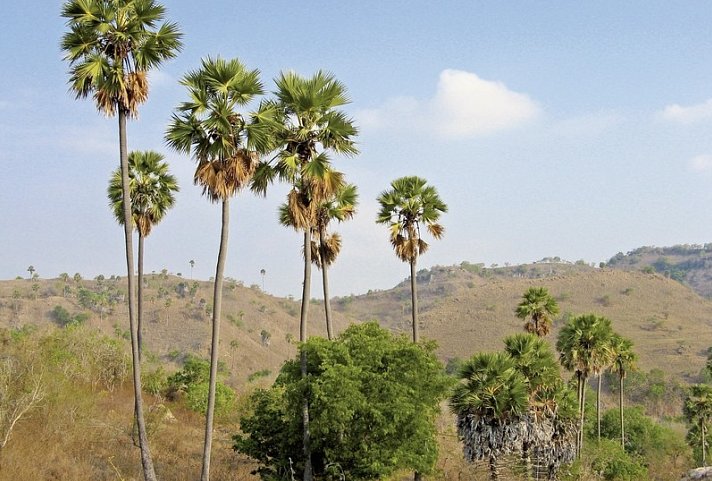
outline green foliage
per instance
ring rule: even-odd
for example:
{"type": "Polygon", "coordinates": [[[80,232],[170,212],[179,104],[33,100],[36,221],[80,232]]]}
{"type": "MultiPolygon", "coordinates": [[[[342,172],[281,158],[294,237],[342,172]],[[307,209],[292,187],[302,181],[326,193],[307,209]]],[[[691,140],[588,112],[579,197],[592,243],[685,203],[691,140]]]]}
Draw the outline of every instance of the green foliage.
{"type": "MultiPolygon", "coordinates": [[[[186,401],[189,408],[202,414],[206,413],[208,405],[209,382],[202,382],[189,385],[186,391],[186,401]]],[[[231,411],[235,403],[235,392],[228,386],[221,382],[217,382],[215,396],[215,415],[218,417],[226,415],[231,411]]]]}
{"type": "Polygon", "coordinates": [[[63,327],[74,324],[75,325],[82,324],[88,320],[89,314],[81,312],[76,314],[73,317],[66,309],[59,305],[56,305],[51,312],[51,315],[54,321],[61,327],[63,327]]]}
{"type": "Polygon", "coordinates": [[[626,453],[620,445],[614,441],[603,438],[600,443],[588,443],[589,448],[584,451],[583,460],[572,468],[570,476],[563,479],[580,479],[585,471],[590,471],[597,474],[606,481],[643,481],[649,479],[648,471],[641,459],[637,456],[626,453]]]}
{"type": "Polygon", "coordinates": [[[142,386],[144,391],[155,396],[160,395],[166,391],[168,387],[168,376],[165,370],[162,366],[160,366],[152,370],[142,372],[142,386]]]}
{"type": "Polygon", "coordinates": [[[263,370],[256,371],[251,374],[247,377],[248,382],[252,382],[258,379],[269,376],[271,374],[271,370],[267,369],[261,369],[263,370]]]}
{"type": "Polygon", "coordinates": [[[301,472],[304,462],[302,446],[302,399],[307,396],[309,403],[312,457],[315,476],[323,476],[329,464],[339,464],[347,480],[380,479],[400,469],[410,469],[426,474],[432,471],[437,455],[434,421],[449,382],[434,354],[434,343],[414,344],[403,337],[394,337],[374,322],[350,327],[335,342],[313,337],[299,348],[307,353],[309,375],[304,380],[301,376],[299,358],[286,362],[272,388],[255,392],[251,397],[252,412],[240,421],[243,434],[234,436],[235,449],[252,457],[260,463],[259,473],[263,479],[288,477],[291,458],[295,472],[301,472]]]}
{"type": "MultiPolygon", "coordinates": [[[[167,393],[169,397],[175,399],[182,395],[185,395],[187,405],[191,409],[205,414],[207,408],[210,371],[210,362],[192,355],[188,355],[181,370],[168,377],[167,382],[167,393]]],[[[215,403],[216,415],[220,416],[226,414],[233,407],[235,396],[234,391],[219,380],[216,383],[216,399],[215,403]]],[[[220,361],[218,365],[218,378],[226,376],[228,372],[224,362],[220,361]]]]}

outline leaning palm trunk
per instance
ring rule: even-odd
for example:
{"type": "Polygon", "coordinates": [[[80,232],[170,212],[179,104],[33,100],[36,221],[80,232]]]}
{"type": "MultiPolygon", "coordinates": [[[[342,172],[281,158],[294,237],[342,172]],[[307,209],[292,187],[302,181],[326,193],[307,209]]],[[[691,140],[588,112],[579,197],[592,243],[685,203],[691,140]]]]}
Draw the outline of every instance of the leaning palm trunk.
{"type": "MultiPolygon", "coordinates": [[[[307,227],[305,230],[304,245],[304,253],[305,261],[302,300],[300,318],[300,342],[304,344],[307,340],[307,330],[308,310],[310,298],[311,264],[311,229],[307,227]]],[[[303,481],[312,481],[312,470],[310,440],[309,421],[309,413],[308,392],[303,401],[302,413],[303,417],[303,451],[305,458],[303,481]]],[[[307,354],[305,349],[302,348],[300,356],[302,378],[307,378],[307,354]]]]}
{"type": "Polygon", "coordinates": [[[138,293],[137,300],[138,298],[137,327],[137,334],[139,354],[139,360],[142,360],[143,340],[142,332],[143,324],[143,301],[144,279],[144,244],[145,238],[142,234],[140,228],[138,231],[138,293]]]}
{"type": "Polygon", "coordinates": [[[418,308],[416,275],[416,267],[417,257],[415,256],[410,259],[411,289],[412,311],[412,326],[413,342],[418,344],[419,340],[418,308]]]}
{"type": "Polygon", "coordinates": [[[328,276],[328,264],[326,261],[324,228],[319,228],[319,241],[321,262],[320,262],[322,274],[322,279],[324,299],[325,315],[327,331],[327,336],[329,340],[333,340],[333,327],[332,323],[329,291],[328,276]]]}
{"type": "Polygon", "coordinates": [[[118,110],[119,128],[120,162],[122,181],[122,195],[123,205],[125,245],[127,268],[128,300],[129,322],[131,337],[133,380],[135,399],[135,417],[138,429],[140,451],[144,477],[145,481],[157,481],[149,447],[143,410],[141,378],[140,356],[138,340],[138,331],[135,319],[135,296],[134,273],[133,246],[132,230],[133,231],[131,202],[129,186],[129,176],[126,131],[126,110],[120,106],[118,110]]]}
{"type": "Polygon", "coordinates": [[[600,403],[602,380],[602,373],[598,374],[597,384],[596,407],[597,429],[597,441],[600,442],[601,436],[601,414],[600,403]]]}
{"type": "Polygon", "coordinates": [[[219,349],[219,333],[221,313],[223,277],[227,252],[229,221],[229,199],[223,199],[222,208],[221,238],[216,269],[213,300],[212,332],[210,374],[208,400],[202,466],[201,481],[209,481],[213,425],[219,349]]]}

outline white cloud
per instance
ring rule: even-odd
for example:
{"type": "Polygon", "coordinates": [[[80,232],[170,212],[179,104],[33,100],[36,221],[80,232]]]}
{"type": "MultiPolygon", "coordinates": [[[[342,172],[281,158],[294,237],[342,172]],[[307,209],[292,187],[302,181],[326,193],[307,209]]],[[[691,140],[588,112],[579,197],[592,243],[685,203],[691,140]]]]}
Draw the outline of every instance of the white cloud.
{"type": "Polygon", "coordinates": [[[434,96],[430,99],[420,100],[410,97],[398,97],[390,99],[378,108],[360,110],[356,115],[359,125],[366,129],[415,131],[420,133],[431,131],[443,138],[466,138],[488,134],[517,126],[536,117],[541,112],[538,104],[524,94],[509,90],[503,83],[485,80],[473,73],[449,69],[441,72],[434,96]]]}
{"type": "Polygon", "coordinates": [[[697,172],[708,172],[712,171],[712,155],[700,155],[696,156],[689,160],[689,167],[692,171],[697,172]]]}
{"type": "Polygon", "coordinates": [[[171,76],[157,69],[153,69],[149,71],[148,75],[149,87],[161,87],[168,86],[177,85],[177,81],[171,76]]]}
{"type": "Polygon", "coordinates": [[[683,123],[693,123],[702,120],[712,118],[712,99],[708,99],[708,100],[700,104],[688,106],[682,106],[678,104],[669,105],[659,114],[663,119],[683,123]]]}

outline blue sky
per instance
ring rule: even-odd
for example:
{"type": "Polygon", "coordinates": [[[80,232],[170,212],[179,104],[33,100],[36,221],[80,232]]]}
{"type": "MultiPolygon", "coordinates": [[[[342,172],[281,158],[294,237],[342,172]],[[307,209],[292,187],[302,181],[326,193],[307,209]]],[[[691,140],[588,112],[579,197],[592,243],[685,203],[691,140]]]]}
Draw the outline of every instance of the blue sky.
{"type": "MultiPolygon", "coordinates": [[[[389,288],[409,275],[407,267],[393,256],[384,226],[375,225],[376,197],[396,176],[421,175],[435,185],[451,210],[441,219],[447,232],[420,261],[421,267],[462,262],[523,263],[550,256],[596,263],[638,246],[712,242],[712,82],[712,10],[706,2],[652,2],[312,1],[300,2],[166,1],[169,19],[179,23],[185,35],[184,52],[151,77],[151,97],[129,129],[129,149],[157,149],[165,154],[182,187],[176,207],[147,239],[146,270],[189,273],[188,260],[195,259],[194,277],[206,279],[213,275],[218,244],[220,212],[192,184],[193,160],[167,150],[162,138],[172,110],[186,95],[178,80],[206,56],[238,57],[251,68],[259,68],[269,90],[278,71],[292,69],[306,76],[321,68],[332,72],[347,85],[352,102],[347,109],[360,128],[358,157],[334,161],[360,189],[361,203],[356,219],[337,228],[344,238],[343,253],[332,270],[332,293],[339,295],[389,288]]],[[[0,20],[0,54],[4,60],[0,94],[0,278],[15,278],[33,264],[42,278],[77,272],[87,276],[124,274],[122,235],[108,208],[105,193],[109,173],[118,163],[117,120],[103,118],[89,100],[75,101],[67,86],[67,69],[58,45],[65,26],[59,15],[61,2],[40,0],[31,11],[24,2],[13,2],[0,20]]],[[[300,236],[278,225],[275,212],[287,189],[275,185],[264,200],[243,192],[233,203],[227,276],[260,285],[260,269],[266,269],[265,289],[278,295],[299,294],[301,286],[300,236]]],[[[321,295],[315,272],[313,296],[321,295]]]]}

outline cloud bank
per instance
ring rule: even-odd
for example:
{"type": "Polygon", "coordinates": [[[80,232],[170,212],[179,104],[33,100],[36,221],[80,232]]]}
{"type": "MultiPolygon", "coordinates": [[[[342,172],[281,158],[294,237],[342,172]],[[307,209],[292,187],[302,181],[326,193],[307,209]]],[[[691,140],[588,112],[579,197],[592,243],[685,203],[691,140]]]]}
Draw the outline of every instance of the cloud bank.
{"type": "Polygon", "coordinates": [[[415,130],[420,133],[429,132],[446,139],[460,139],[485,135],[515,127],[538,116],[540,112],[539,105],[525,94],[512,91],[500,82],[485,80],[474,73],[464,71],[447,69],[440,73],[435,93],[431,99],[420,100],[410,97],[399,97],[388,100],[379,108],[359,111],[356,115],[360,125],[366,129],[385,130],[415,130]]]}
{"type": "Polygon", "coordinates": [[[663,119],[675,122],[688,124],[712,118],[712,99],[709,99],[702,103],[689,106],[682,106],[678,104],[673,104],[666,107],[664,109],[660,114],[663,119]]]}

